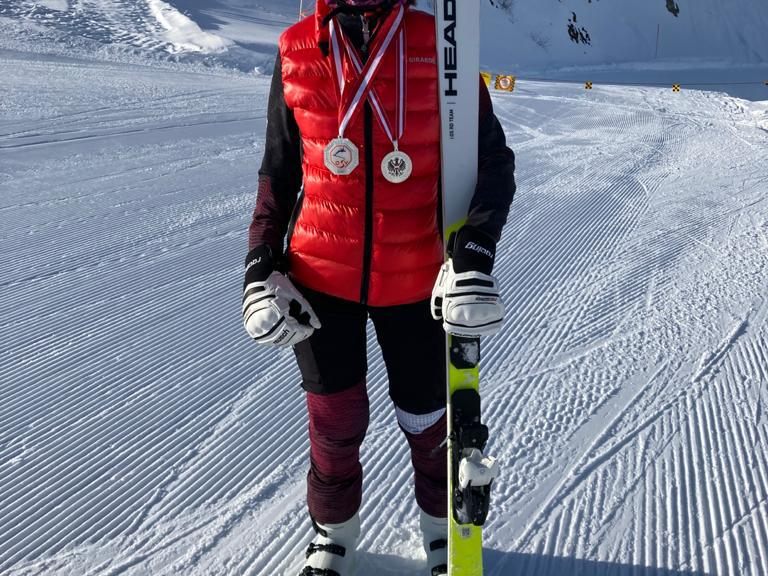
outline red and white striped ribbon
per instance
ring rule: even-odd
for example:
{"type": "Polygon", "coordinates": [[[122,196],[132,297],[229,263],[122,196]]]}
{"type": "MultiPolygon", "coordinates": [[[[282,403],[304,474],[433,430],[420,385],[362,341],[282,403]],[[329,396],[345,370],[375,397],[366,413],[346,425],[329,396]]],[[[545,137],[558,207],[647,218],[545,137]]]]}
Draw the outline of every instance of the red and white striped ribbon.
{"type": "Polygon", "coordinates": [[[402,137],[405,127],[405,84],[406,72],[405,49],[405,33],[402,25],[404,20],[405,8],[401,5],[398,9],[392,12],[385,22],[371,50],[372,54],[364,66],[360,56],[333,20],[330,25],[331,47],[341,101],[339,113],[339,137],[343,139],[346,129],[359,111],[360,105],[366,98],[370,99],[373,109],[382,128],[397,150],[398,140],[402,137]],[[397,37],[397,97],[396,101],[397,133],[395,133],[378,96],[373,86],[373,79],[380,68],[386,53],[395,37],[397,37]],[[345,85],[341,44],[357,74],[349,89],[345,85]]]}

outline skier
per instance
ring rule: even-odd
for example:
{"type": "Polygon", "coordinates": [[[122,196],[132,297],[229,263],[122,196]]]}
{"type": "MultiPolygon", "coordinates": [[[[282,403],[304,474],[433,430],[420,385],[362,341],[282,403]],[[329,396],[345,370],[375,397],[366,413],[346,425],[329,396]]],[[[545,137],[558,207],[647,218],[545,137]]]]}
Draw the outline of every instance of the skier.
{"type": "Polygon", "coordinates": [[[514,157],[494,112],[486,86],[481,85],[478,183],[465,225],[454,236],[451,259],[444,266],[440,210],[440,130],[434,17],[413,8],[413,0],[317,0],[316,12],[282,33],[269,97],[267,133],[245,268],[243,319],[248,334],[260,344],[293,348],[302,377],[309,420],[310,467],[307,479],[307,505],[316,534],[308,549],[302,576],[351,576],[358,542],[363,473],[358,456],[370,417],[366,381],[366,323],[372,319],[385,364],[397,419],[410,449],[429,575],[446,574],[447,496],[445,332],[464,335],[489,335],[498,331],[505,313],[492,272],[495,251],[514,193],[514,157]]]}

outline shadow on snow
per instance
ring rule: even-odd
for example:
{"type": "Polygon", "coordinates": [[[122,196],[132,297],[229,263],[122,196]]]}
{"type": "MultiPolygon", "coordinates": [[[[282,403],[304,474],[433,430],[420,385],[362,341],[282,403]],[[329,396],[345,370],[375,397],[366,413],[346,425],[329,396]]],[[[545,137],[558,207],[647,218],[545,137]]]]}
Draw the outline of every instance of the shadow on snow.
{"type": "MultiPolygon", "coordinates": [[[[707,576],[706,572],[684,569],[672,569],[656,567],[646,567],[607,561],[599,561],[565,557],[547,556],[539,554],[530,554],[484,549],[483,553],[484,563],[484,571],[487,576],[707,576]]],[[[382,576],[398,574],[402,576],[421,576],[424,572],[424,561],[382,554],[364,553],[361,559],[360,573],[372,576],[382,576]]]]}

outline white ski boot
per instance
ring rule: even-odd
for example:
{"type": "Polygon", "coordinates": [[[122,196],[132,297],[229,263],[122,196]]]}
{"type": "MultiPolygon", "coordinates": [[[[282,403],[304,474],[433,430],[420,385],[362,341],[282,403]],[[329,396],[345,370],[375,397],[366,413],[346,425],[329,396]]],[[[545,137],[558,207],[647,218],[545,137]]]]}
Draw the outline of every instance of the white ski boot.
{"type": "Polygon", "coordinates": [[[438,576],[447,575],[448,571],[447,567],[448,547],[448,523],[447,518],[441,518],[430,516],[422,510],[420,513],[420,525],[423,535],[423,542],[425,551],[427,555],[428,576],[438,576]]]}
{"type": "Polygon", "coordinates": [[[355,514],[350,520],[339,524],[319,524],[313,521],[313,525],[317,534],[307,549],[305,566],[298,576],[354,576],[355,564],[355,550],[360,531],[360,524],[359,515],[355,514]]]}

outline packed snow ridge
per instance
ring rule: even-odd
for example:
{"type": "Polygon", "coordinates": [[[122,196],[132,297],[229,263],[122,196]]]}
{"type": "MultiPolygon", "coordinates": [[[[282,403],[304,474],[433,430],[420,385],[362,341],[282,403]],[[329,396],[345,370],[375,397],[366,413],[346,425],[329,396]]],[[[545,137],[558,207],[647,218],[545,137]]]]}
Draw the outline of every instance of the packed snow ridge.
{"type": "Polygon", "coordinates": [[[224,52],[233,42],[209,32],[205,32],[192,20],[175,9],[169,4],[160,0],[147,0],[151,13],[166,31],[165,37],[169,42],[169,51],[185,52],[184,51],[207,53],[224,52]]]}

